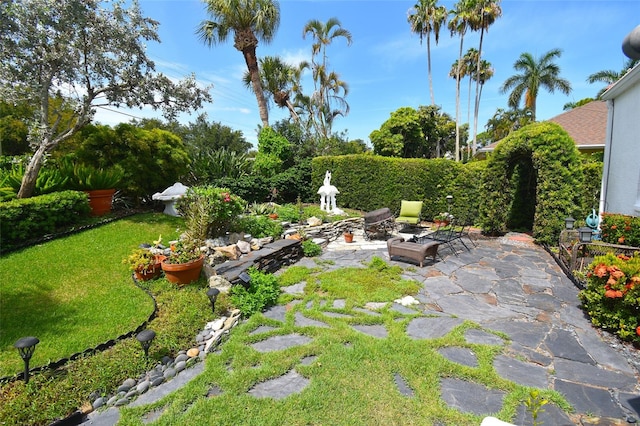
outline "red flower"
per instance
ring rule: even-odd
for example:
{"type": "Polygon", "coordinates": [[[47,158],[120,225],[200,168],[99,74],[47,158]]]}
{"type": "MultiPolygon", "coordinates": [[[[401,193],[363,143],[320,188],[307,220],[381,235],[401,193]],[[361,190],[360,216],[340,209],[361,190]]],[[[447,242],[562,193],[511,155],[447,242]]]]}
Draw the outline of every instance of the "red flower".
{"type": "Polygon", "coordinates": [[[640,327],[639,325],[636,329],[636,334],[640,336],[640,327]]]}
{"type": "Polygon", "coordinates": [[[630,257],[623,254],[618,254],[617,257],[622,260],[627,261],[631,258],[630,257]]]}
{"type": "Polygon", "coordinates": [[[623,295],[621,291],[617,290],[606,290],[605,293],[605,297],[610,298],[619,298],[623,297],[623,295]]]}
{"type": "Polygon", "coordinates": [[[617,229],[617,225],[612,225],[610,228],[614,230],[617,229]]]}
{"type": "Polygon", "coordinates": [[[625,240],[625,238],[626,237],[623,236],[619,237],[618,242],[619,244],[623,244],[625,240]]]}
{"type": "Polygon", "coordinates": [[[604,264],[598,264],[594,269],[594,273],[597,277],[602,278],[606,276],[608,272],[607,270],[607,266],[604,264]]]}

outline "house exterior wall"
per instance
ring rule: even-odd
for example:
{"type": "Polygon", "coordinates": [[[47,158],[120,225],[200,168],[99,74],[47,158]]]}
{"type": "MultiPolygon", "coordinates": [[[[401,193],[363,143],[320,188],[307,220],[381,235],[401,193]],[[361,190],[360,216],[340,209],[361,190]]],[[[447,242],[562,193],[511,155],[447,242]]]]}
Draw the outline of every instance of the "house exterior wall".
{"type": "Polygon", "coordinates": [[[602,196],[600,207],[600,212],[618,213],[636,216],[640,216],[640,66],[637,66],[602,96],[609,102],[606,146],[605,144],[602,196]]]}

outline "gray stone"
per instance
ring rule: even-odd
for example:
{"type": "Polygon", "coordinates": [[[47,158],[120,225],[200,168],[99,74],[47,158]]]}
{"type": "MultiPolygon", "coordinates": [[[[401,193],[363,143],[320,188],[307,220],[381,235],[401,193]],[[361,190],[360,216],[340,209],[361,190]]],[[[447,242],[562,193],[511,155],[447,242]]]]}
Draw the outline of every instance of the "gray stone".
{"type": "Polygon", "coordinates": [[[284,322],[285,320],[286,310],[285,306],[281,305],[277,305],[267,309],[263,314],[265,317],[279,321],[284,322]]]}
{"type": "Polygon", "coordinates": [[[386,338],[388,335],[387,329],[382,325],[354,325],[353,328],[361,332],[377,338],[386,338]]]}
{"type": "Polygon", "coordinates": [[[394,380],[399,391],[403,396],[412,397],[414,396],[414,392],[403,377],[400,374],[396,373],[394,375],[394,380]]]}
{"type": "Polygon", "coordinates": [[[558,358],[554,360],[555,373],[557,378],[574,382],[587,384],[595,386],[608,387],[614,386],[618,389],[625,391],[632,391],[638,383],[634,376],[627,375],[616,371],[610,371],[588,364],[558,358]]]}
{"type": "Polygon", "coordinates": [[[252,344],[252,347],[259,352],[268,352],[287,349],[287,348],[306,344],[313,340],[309,337],[298,334],[288,334],[290,335],[278,336],[273,336],[263,341],[252,344]]]}
{"type": "Polygon", "coordinates": [[[298,294],[302,294],[304,293],[304,289],[306,286],[306,282],[303,282],[289,286],[280,288],[282,291],[287,294],[291,294],[295,295],[298,294]]]}
{"type": "Polygon", "coordinates": [[[576,338],[573,333],[566,330],[554,328],[545,339],[544,343],[554,356],[566,359],[595,365],[594,361],[576,338]]]}
{"type": "Polygon", "coordinates": [[[311,365],[317,358],[318,357],[314,355],[310,355],[303,358],[300,362],[303,365],[311,365]]]}
{"type": "Polygon", "coordinates": [[[175,376],[177,372],[176,371],[174,368],[167,368],[167,370],[165,370],[163,377],[167,380],[175,376]]]}
{"type": "Polygon", "coordinates": [[[92,407],[95,410],[105,405],[106,403],[106,401],[104,397],[99,397],[93,402],[92,407]]]}
{"type": "Polygon", "coordinates": [[[459,364],[464,365],[471,367],[477,367],[478,363],[477,358],[473,351],[467,348],[455,347],[445,347],[437,350],[443,356],[449,360],[459,364]]]}
{"type": "Polygon", "coordinates": [[[276,327],[273,327],[265,325],[261,325],[258,327],[249,334],[254,335],[268,332],[276,329],[276,327]]]}
{"type": "Polygon", "coordinates": [[[180,361],[176,363],[175,368],[176,372],[178,373],[185,369],[186,367],[186,361],[180,361]]]}
{"type": "Polygon", "coordinates": [[[296,372],[295,370],[291,370],[284,375],[274,379],[259,383],[249,390],[249,394],[255,397],[267,397],[277,399],[282,399],[294,393],[299,393],[308,385],[310,381],[296,372]]]}
{"type": "Polygon", "coordinates": [[[589,413],[595,416],[614,417],[622,417],[623,413],[611,397],[610,393],[606,390],[573,383],[562,380],[556,380],[554,386],[555,390],[561,393],[574,408],[577,412],[584,413],[589,413]]]}
{"type": "Polygon", "coordinates": [[[539,347],[549,331],[551,326],[548,324],[533,322],[511,321],[493,321],[486,324],[488,328],[503,332],[509,336],[511,340],[529,348],[535,348],[539,347]]]}
{"type": "Polygon", "coordinates": [[[120,398],[120,395],[115,395],[108,399],[106,404],[110,406],[114,405],[116,401],[120,398]]]}
{"type": "Polygon", "coordinates": [[[163,376],[159,376],[152,379],[150,384],[151,384],[152,387],[159,386],[164,381],[164,377],[163,376]]]}
{"type": "Polygon", "coordinates": [[[186,361],[190,358],[185,354],[181,354],[176,357],[175,362],[176,364],[183,361],[186,361]]]}
{"type": "Polygon", "coordinates": [[[637,393],[633,393],[619,392],[618,398],[622,406],[631,412],[636,417],[640,417],[640,397],[637,393]]]}
{"type": "Polygon", "coordinates": [[[136,390],[138,394],[142,394],[148,390],[150,386],[150,382],[149,380],[145,380],[137,385],[136,390]]]}
{"type": "Polygon", "coordinates": [[[117,400],[114,405],[117,407],[118,407],[129,404],[130,400],[129,399],[125,397],[117,400]]]}
{"type": "Polygon", "coordinates": [[[610,368],[618,370],[627,374],[635,375],[635,372],[624,357],[617,352],[611,350],[611,346],[600,338],[599,333],[592,329],[586,330],[577,329],[576,333],[581,344],[593,359],[600,365],[604,365],[610,368]]]}
{"type": "Polygon", "coordinates": [[[463,323],[463,320],[459,318],[441,317],[435,318],[414,318],[409,324],[406,331],[408,336],[414,339],[419,339],[438,338],[443,336],[450,332],[455,327],[463,323]]]}
{"type": "Polygon", "coordinates": [[[299,327],[311,326],[316,327],[329,327],[329,325],[323,322],[316,320],[308,318],[299,311],[295,313],[295,325],[299,327]]]}
{"type": "Polygon", "coordinates": [[[338,300],[334,300],[333,305],[334,308],[339,309],[344,309],[346,306],[346,301],[343,299],[336,299],[338,300]]]}
{"type": "Polygon", "coordinates": [[[471,413],[480,416],[492,414],[496,413],[501,410],[505,392],[494,389],[489,389],[484,386],[463,380],[450,378],[445,378],[440,381],[442,398],[448,406],[452,407],[466,413],[471,413]]]}
{"type": "Polygon", "coordinates": [[[498,345],[504,345],[505,341],[500,337],[496,335],[482,330],[474,329],[468,329],[465,333],[465,340],[469,343],[475,344],[498,345]]]}
{"type": "Polygon", "coordinates": [[[494,367],[499,375],[504,378],[524,386],[546,389],[549,385],[549,372],[544,368],[534,364],[528,363],[503,355],[498,355],[494,360],[494,367]]]}
{"type": "MultiPolygon", "coordinates": [[[[575,426],[575,424],[564,411],[562,411],[556,404],[546,404],[542,408],[538,413],[537,424],[541,425],[558,426],[575,426]]],[[[520,405],[517,410],[516,417],[513,421],[518,425],[525,426],[533,426],[533,421],[532,414],[527,409],[525,405],[520,405]]]]}

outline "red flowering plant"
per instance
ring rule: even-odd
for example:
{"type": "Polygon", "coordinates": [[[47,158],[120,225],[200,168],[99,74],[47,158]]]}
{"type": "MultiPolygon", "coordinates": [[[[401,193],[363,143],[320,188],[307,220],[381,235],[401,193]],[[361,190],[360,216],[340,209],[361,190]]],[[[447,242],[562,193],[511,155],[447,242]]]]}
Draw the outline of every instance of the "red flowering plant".
{"type": "Polygon", "coordinates": [[[603,213],[600,225],[602,240],[607,243],[618,244],[637,247],[640,247],[640,218],[619,214],[607,213],[603,213]]]}
{"type": "Polygon", "coordinates": [[[624,340],[630,340],[640,345],[640,253],[631,256],[608,254],[596,257],[588,269],[586,288],[580,292],[579,297],[582,302],[582,307],[589,315],[593,324],[616,334],[624,340]]]}

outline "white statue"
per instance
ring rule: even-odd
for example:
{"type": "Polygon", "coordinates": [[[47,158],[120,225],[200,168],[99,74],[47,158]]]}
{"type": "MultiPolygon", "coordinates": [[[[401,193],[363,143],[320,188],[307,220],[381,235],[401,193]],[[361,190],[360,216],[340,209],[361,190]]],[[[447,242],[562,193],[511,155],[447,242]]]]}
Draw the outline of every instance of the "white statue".
{"type": "Polygon", "coordinates": [[[320,206],[321,210],[322,210],[336,214],[341,214],[344,212],[342,210],[336,207],[336,196],[339,192],[337,188],[330,183],[331,179],[331,171],[326,171],[324,180],[322,185],[317,192],[320,196],[320,206]]]}

